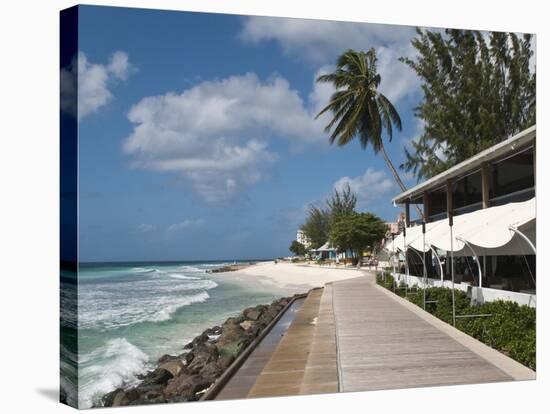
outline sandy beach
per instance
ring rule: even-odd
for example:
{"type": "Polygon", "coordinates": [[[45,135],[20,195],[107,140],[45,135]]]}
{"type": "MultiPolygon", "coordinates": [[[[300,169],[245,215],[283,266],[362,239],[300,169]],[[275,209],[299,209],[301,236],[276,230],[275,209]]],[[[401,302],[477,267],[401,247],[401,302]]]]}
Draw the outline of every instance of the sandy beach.
{"type": "Polygon", "coordinates": [[[353,278],[366,275],[365,271],[352,268],[339,268],[302,264],[296,264],[281,262],[262,262],[236,271],[218,274],[219,277],[254,281],[266,284],[270,284],[297,292],[301,292],[316,287],[321,287],[330,282],[353,278]]]}

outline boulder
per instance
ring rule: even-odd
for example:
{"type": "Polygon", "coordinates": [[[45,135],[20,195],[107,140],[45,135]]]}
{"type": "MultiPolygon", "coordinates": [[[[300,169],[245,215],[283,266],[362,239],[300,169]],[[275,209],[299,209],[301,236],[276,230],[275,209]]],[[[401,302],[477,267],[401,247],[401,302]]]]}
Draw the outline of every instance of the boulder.
{"type": "Polygon", "coordinates": [[[202,370],[205,365],[218,359],[218,349],[216,346],[209,343],[205,343],[207,344],[203,344],[192,351],[193,356],[192,360],[188,363],[186,367],[186,371],[191,374],[197,373],[202,370]]]}
{"type": "Polygon", "coordinates": [[[220,326],[214,326],[214,327],[206,329],[203,333],[209,336],[221,335],[222,329],[220,326]]]}
{"type": "Polygon", "coordinates": [[[166,384],[170,379],[175,376],[168,370],[164,368],[160,367],[146,375],[141,384],[146,385],[166,384]]]}
{"type": "Polygon", "coordinates": [[[128,405],[139,398],[141,394],[136,388],[134,388],[124,391],[118,393],[114,396],[112,406],[115,407],[120,406],[124,406],[128,405]]]}
{"type": "Polygon", "coordinates": [[[184,349],[190,349],[195,348],[195,347],[208,341],[209,340],[209,336],[205,333],[203,331],[203,333],[194,338],[192,341],[184,346],[184,349]]]}
{"type": "Polygon", "coordinates": [[[124,394],[124,390],[120,388],[115,389],[115,390],[104,395],[102,399],[102,405],[105,407],[110,407],[114,405],[114,402],[117,396],[117,395],[122,394],[120,395],[124,394]]]}
{"type": "Polygon", "coordinates": [[[229,324],[224,326],[223,332],[217,340],[216,345],[222,355],[233,355],[235,358],[250,342],[250,338],[246,331],[238,324],[229,324]]]}
{"type": "Polygon", "coordinates": [[[166,354],[163,354],[157,361],[157,363],[160,365],[164,363],[176,360],[179,360],[180,358],[179,356],[175,356],[166,354]]]}
{"type": "Polygon", "coordinates": [[[204,366],[202,370],[200,372],[200,376],[201,376],[205,379],[213,383],[217,377],[221,375],[222,371],[223,371],[217,363],[216,361],[212,361],[204,366]]]}
{"type": "Polygon", "coordinates": [[[258,320],[261,316],[262,314],[265,310],[265,306],[262,305],[254,307],[245,309],[243,313],[244,317],[247,319],[254,321],[258,320]]]}
{"type": "Polygon", "coordinates": [[[194,394],[203,390],[211,385],[211,381],[199,376],[180,375],[180,376],[170,380],[164,390],[164,395],[166,399],[172,402],[176,399],[179,401],[190,401],[198,399],[194,394]]]}
{"type": "Polygon", "coordinates": [[[220,355],[217,361],[217,364],[222,372],[226,370],[233,362],[235,360],[235,356],[232,354],[220,354],[220,355]]]}
{"type": "Polygon", "coordinates": [[[159,369],[163,369],[171,373],[173,378],[177,376],[181,373],[184,368],[184,364],[183,363],[180,359],[175,359],[177,360],[173,360],[164,363],[159,366],[159,369]]]}
{"type": "Polygon", "coordinates": [[[247,331],[253,326],[253,322],[249,320],[244,320],[246,321],[239,323],[240,327],[246,331],[247,331]]]}
{"type": "Polygon", "coordinates": [[[166,401],[163,391],[164,386],[160,385],[151,385],[143,386],[141,385],[135,388],[139,395],[138,399],[135,399],[128,403],[128,405],[137,405],[146,404],[161,403],[166,401]]]}

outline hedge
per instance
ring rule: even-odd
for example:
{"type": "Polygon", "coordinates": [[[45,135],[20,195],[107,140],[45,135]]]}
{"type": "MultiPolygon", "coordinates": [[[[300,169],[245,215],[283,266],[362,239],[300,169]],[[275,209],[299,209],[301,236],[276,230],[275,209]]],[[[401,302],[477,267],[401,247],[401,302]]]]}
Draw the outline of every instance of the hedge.
{"type": "MultiPolygon", "coordinates": [[[[470,298],[463,291],[455,290],[456,315],[489,314],[493,316],[469,318],[460,318],[456,320],[456,328],[534,370],[536,369],[536,309],[510,301],[499,300],[476,306],[470,305],[470,298]]],[[[426,301],[438,301],[426,304],[426,310],[440,319],[450,324],[452,323],[452,293],[450,288],[436,287],[426,288],[426,301]]],[[[423,307],[423,293],[421,289],[411,288],[405,298],[418,306],[423,307]]],[[[394,278],[386,274],[386,284],[381,276],[377,277],[377,282],[388,289],[393,290],[394,278]]],[[[394,293],[404,296],[404,289],[396,289],[394,293]]]]}

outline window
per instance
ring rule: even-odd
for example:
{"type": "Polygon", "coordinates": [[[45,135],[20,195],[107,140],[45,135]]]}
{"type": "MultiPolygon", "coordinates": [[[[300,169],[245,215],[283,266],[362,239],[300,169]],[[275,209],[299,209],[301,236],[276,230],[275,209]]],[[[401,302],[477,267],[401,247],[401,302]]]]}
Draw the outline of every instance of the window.
{"type": "Polygon", "coordinates": [[[435,220],[447,217],[446,216],[447,206],[447,193],[446,186],[442,186],[429,192],[429,218],[435,220]]]}
{"type": "Polygon", "coordinates": [[[456,180],[453,184],[453,210],[459,210],[459,212],[465,212],[465,207],[474,207],[481,204],[482,200],[482,182],[481,171],[479,170],[456,180]]]}
{"type": "Polygon", "coordinates": [[[498,202],[502,197],[517,194],[520,198],[516,200],[510,199],[506,201],[521,201],[530,198],[534,195],[534,179],[533,152],[533,148],[530,147],[512,156],[496,162],[492,164],[491,169],[490,196],[491,200],[496,199],[497,203],[490,203],[493,205],[499,204],[498,202]],[[517,192],[528,195],[523,197],[517,192]]]}

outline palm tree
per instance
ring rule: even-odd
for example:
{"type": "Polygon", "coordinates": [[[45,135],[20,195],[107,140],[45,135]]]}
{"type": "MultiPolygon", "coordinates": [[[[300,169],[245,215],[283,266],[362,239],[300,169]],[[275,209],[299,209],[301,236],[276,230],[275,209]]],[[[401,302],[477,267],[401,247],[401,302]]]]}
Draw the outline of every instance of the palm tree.
{"type": "MultiPolygon", "coordinates": [[[[387,155],[381,133],[385,130],[390,142],[392,138],[393,124],[400,132],[402,128],[400,116],[393,105],[378,89],[382,77],[377,72],[377,60],[375,50],[371,48],[368,52],[349,49],[338,58],[336,72],[319,76],[316,82],[332,83],[336,91],[331,97],[330,102],[317,114],[316,119],[327,111],[332,111],[333,118],[325,128],[325,132],[330,133],[330,143],[337,142],[337,146],[345,146],[357,136],[363,149],[367,148],[369,144],[373,147],[375,154],[381,153],[402,191],[406,191],[406,188],[393,164],[387,155]]],[[[417,205],[418,212],[423,215],[417,205]]]]}

